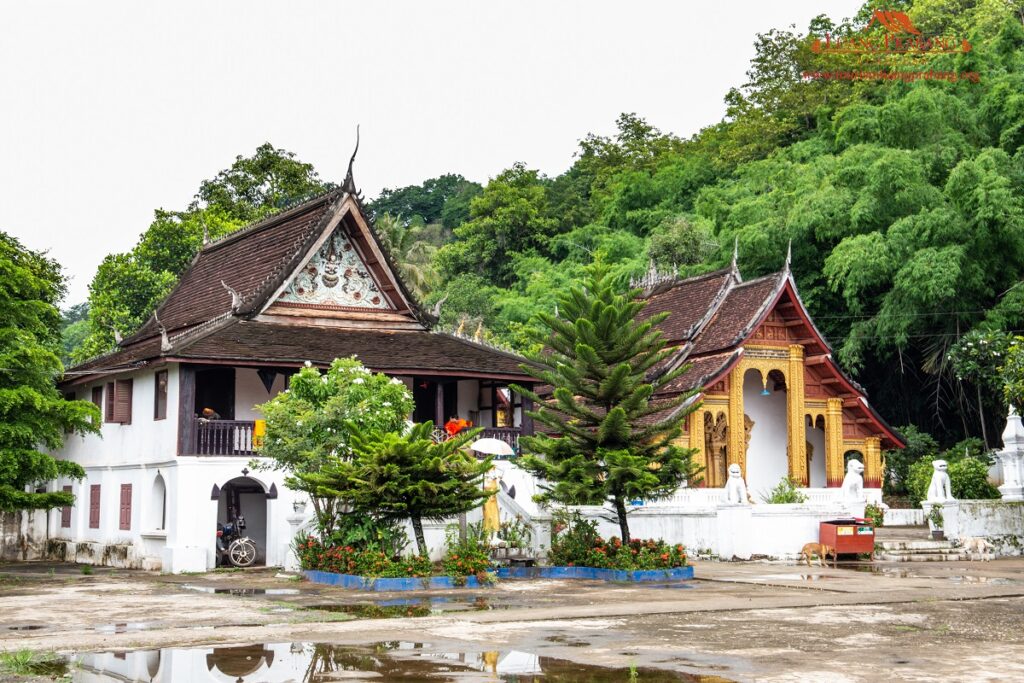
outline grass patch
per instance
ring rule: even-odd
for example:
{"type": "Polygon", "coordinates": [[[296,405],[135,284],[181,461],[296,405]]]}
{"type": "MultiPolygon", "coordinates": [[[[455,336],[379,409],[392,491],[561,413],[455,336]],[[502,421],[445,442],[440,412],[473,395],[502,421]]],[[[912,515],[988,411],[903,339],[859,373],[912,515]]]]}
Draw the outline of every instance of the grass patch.
{"type": "Polygon", "coordinates": [[[16,651],[0,653],[0,671],[17,675],[34,676],[47,676],[53,678],[65,676],[68,672],[68,666],[65,659],[52,652],[38,652],[25,649],[16,651]]]}

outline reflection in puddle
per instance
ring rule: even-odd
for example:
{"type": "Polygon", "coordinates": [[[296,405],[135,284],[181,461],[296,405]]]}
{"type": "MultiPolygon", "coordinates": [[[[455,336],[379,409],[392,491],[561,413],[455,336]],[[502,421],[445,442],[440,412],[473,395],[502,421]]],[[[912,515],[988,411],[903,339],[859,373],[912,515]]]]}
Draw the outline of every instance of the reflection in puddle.
{"type": "Polygon", "coordinates": [[[456,599],[440,596],[425,598],[400,598],[376,601],[372,603],[320,604],[308,606],[301,608],[307,610],[349,614],[359,618],[387,618],[418,617],[457,611],[483,611],[495,609],[509,609],[513,605],[505,604],[496,604],[487,597],[480,596],[469,599],[456,599]]]}
{"type": "Polygon", "coordinates": [[[655,682],[684,681],[707,683],[727,683],[726,679],[713,676],[700,676],[648,668],[601,668],[515,650],[466,652],[435,651],[428,643],[388,642],[366,647],[349,647],[326,644],[288,643],[202,648],[169,648],[158,650],[76,655],[72,659],[71,681],[75,683],[153,682],[168,683],[231,681],[238,683],[265,683],[286,682],[321,683],[345,679],[461,681],[526,681],[542,675],[545,682],[590,681],[596,683],[632,680],[655,682]]]}
{"type": "Polygon", "coordinates": [[[751,577],[753,580],[766,581],[778,580],[783,581],[814,581],[827,580],[839,578],[831,575],[811,573],[809,574],[787,573],[779,574],[764,575],[751,577]]]}
{"type": "Polygon", "coordinates": [[[26,625],[21,625],[7,626],[8,630],[17,631],[26,631],[39,630],[45,628],[45,625],[33,624],[26,625]]]}
{"type": "Polygon", "coordinates": [[[194,591],[213,594],[223,594],[239,596],[272,595],[297,595],[301,593],[299,589],[263,588],[220,588],[190,584],[182,584],[181,588],[194,591]]]}

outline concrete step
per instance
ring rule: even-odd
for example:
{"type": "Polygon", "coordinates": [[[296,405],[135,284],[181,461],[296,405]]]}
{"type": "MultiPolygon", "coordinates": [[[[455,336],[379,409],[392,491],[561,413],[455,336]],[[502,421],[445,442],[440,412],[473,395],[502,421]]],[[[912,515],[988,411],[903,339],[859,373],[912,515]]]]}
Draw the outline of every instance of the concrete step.
{"type": "Polygon", "coordinates": [[[901,562],[936,562],[957,561],[969,559],[965,553],[956,552],[928,553],[900,553],[886,552],[882,551],[875,554],[875,558],[880,561],[901,562]]]}
{"type": "Polygon", "coordinates": [[[928,551],[932,550],[939,551],[947,551],[953,549],[953,542],[946,540],[891,540],[876,542],[876,547],[881,550],[890,551],[928,551]]]}

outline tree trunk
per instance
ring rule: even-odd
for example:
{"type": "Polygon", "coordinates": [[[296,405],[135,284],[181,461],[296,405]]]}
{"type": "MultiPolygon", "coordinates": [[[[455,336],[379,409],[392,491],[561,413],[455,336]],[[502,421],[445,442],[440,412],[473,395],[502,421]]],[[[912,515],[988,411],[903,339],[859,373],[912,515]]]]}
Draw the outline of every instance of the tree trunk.
{"type": "Polygon", "coordinates": [[[989,446],[985,421],[985,416],[982,404],[982,398],[980,390],[980,386],[976,386],[977,395],[977,399],[982,436],[984,444],[986,450],[988,450],[989,446]]]}
{"type": "Polygon", "coordinates": [[[628,544],[630,540],[630,534],[628,525],[627,514],[625,499],[619,495],[614,496],[614,504],[620,528],[621,538],[623,544],[628,544]]]}
{"type": "Polygon", "coordinates": [[[419,554],[424,557],[428,556],[428,552],[424,536],[421,517],[418,515],[412,515],[411,520],[419,554]]]}

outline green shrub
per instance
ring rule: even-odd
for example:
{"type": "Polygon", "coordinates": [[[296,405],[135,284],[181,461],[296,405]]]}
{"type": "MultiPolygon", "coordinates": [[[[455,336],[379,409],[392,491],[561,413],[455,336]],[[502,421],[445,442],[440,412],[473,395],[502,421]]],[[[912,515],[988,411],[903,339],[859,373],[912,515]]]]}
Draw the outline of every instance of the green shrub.
{"type": "Polygon", "coordinates": [[[449,525],[446,529],[446,552],[442,561],[442,565],[444,573],[457,579],[469,576],[475,576],[482,581],[488,580],[488,573],[492,568],[489,543],[492,533],[483,529],[482,522],[467,525],[466,536],[464,540],[460,539],[458,525],[449,525]]]}
{"type": "Polygon", "coordinates": [[[762,500],[769,504],[797,504],[806,502],[808,497],[798,490],[796,482],[788,476],[784,476],[776,487],[771,490],[767,495],[762,494],[762,500]]]}
{"type": "MultiPolygon", "coordinates": [[[[973,457],[961,457],[958,459],[948,460],[948,472],[951,482],[951,494],[956,499],[995,499],[1000,497],[999,491],[988,482],[988,464],[983,460],[973,457]]],[[[931,459],[923,459],[911,465],[908,484],[910,498],[912,506],[917,507],[926,499],[933,471],[931,459]]],[[[947,451],[947,458],[954,457],[954,449],[947,451]]]]}
{"type": "Polygon", "coordinates": [[[61,678],[67,675],[67,661],[60,656],[51,652],[37,652],[26,649],[0,653],[0,672],[23,676],[41,676],[53,679],[61,678]]]}
{"type": "Polygon", "coordinates": [[[865,517],[870,520],[874,527],[877,528],[883,527],[884,523],[884,512],[881,507],[872,503],[868,503],[865,507],[865,517]]]}
{"type": "Polygon", "coordinates": [[[934,454],[940,451],[938,442],[929,434],[920,430],[915,425],[906,425],[898,428],[906,443],[906,448],[886,451],[884,455],[885,475],[883,486],[883,493],[887,496],[906,496],[909,492],[909,472],[911,465],[922,459],[934,459],[934,454]]]}
{"type": "Polygon", "coordinates": [[[584,520],[578,512],[556,515],[552,531],[552,542],[548,560],[552,566],[579,566],[627,570],[644,570],[665,569],[686,566],[686,553],[683,544],[671,545],[660,539],[632,539],[627,545],[614,536],[606,541],[597,533],[596,522],[584,520]]]}

